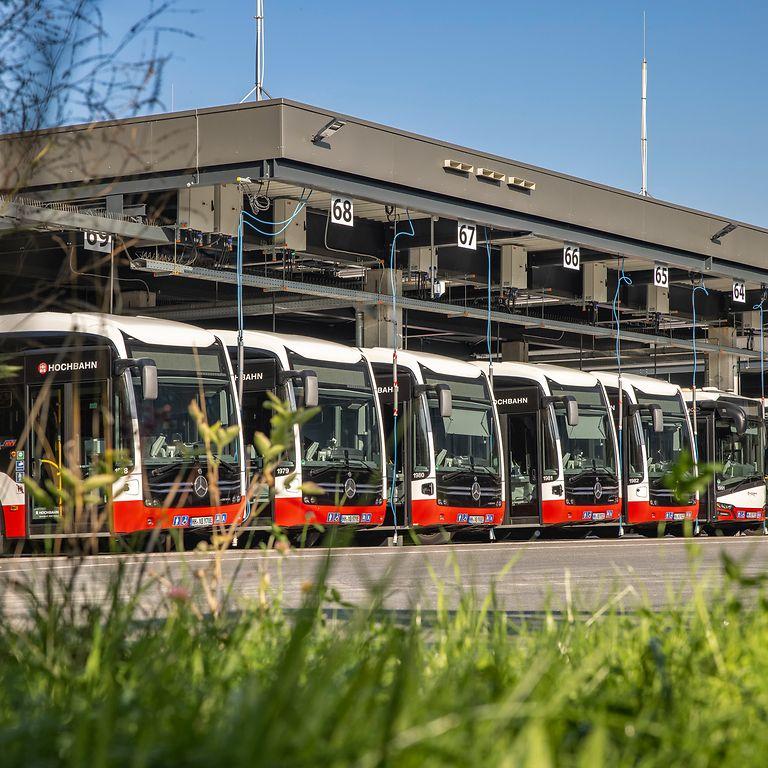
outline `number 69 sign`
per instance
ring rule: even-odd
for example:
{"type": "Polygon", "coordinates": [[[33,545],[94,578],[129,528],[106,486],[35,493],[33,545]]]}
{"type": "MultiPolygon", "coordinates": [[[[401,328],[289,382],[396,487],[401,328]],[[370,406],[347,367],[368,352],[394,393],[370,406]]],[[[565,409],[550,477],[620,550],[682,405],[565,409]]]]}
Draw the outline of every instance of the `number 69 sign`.
{"type": "Polygon", "coordinates": [[[113,240],[111,234],[107,234],[86,230],[84,233],[84,248],[90,250],[108,253],[111,253],[113,240]]]}

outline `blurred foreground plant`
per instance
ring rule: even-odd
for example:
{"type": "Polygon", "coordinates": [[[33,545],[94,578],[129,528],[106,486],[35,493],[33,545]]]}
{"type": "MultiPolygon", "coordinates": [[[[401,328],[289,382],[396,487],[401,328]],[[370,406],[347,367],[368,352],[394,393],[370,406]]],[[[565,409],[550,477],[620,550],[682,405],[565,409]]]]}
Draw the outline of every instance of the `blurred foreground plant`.
{"type": "Polygon", "coordinates": [[[690,451],[683,451],[662,479],[664,487],[671,490],[676,501],[681,504],[687,503],[691,496],[704,492],[709,486],[717,474],[721,469],[721,465],[714,463],[706,463],[700,462],[697,467],[690,451]]]}
{"type": "MultiPolygon", "coordinates": [[[[268,503],[269,492],[274,486],[275,479],[274,470],[286,456],[293,444],[295,427],[307,422],[319,412],[318,408],[306,409],[302,408],[292,409],[290,405],[268,392],[268,401],[264,406],[272,411],[270,422],[270,436],[257,432],[252,436],[253,444],[261,459],[259,471],[255,473],[247,488],[243,504],[253,506],[249,518],[256,518],[268,503]],[[260,502],[256,501],[266,496],[267,500],[260,502]]],[[[215,527],[210,543],[203,542],[198,546],[203,550],[211,549],[214,555],[206,568],[197,569],[196,575],[203,589],[208,610],[218,616],[224,608],[233,583],[225,583],[222,566],[223,555],[242,534],[243,524],[236,519],[227,524],[215,527]]],[[[237,438],[239,431],[237,426],[224,427],[219,422],[209,425],[205,414],[194,401],[189,408],[204,442],[209,470],[208,478],[212,499],[216,505],[219,499],[218,482],[219,457],[223,452],[224,447],[237,438]]],[[[275,525],[268,546],[278,545],[281,551],[286,552],[290,545],[284,533],[275,525]]],[[[316,495],[322,490],[313,483],[308,482],[299,486],[303,495],[316,495]]],[[[292,482],[296,473],[292,473],[285,478],[286,483],[292,482]]],[[[233,578],[237,577],[237,569],[233,578]]]]}
{"type": "Polygon", "coordinates": [[[744,563],[729,562],[721,584],[694,584],[692,596],[674,599],[662,610],[608,596],[605,608],[583,611],[586,603],[575,584],[572,616],[567,620],[555,609],[532,613],[501,610],[492,591],[486,600],[455,584],[454,608],[389,612],[382,603],[383,589],[337,613],[338,598],[322,571],[296,611],[284,610],[279,600],[247,603],[239,612],[201,613],[194,605],[195,584],[173,586],[158,603],[157,584],[120,565],[106,589],[87,598],[78,591],[77,577],[50,570],[27,585],[3,583],[4,595],[20,595],[27,611],[4,612],[0,621],[0,740],[6,765],[189,765],[370,766],[589,767],[745,766],[762,764],[768,745],[764,714],[768,709],[768,605],[762,581],[744,580],[744,563]]]}

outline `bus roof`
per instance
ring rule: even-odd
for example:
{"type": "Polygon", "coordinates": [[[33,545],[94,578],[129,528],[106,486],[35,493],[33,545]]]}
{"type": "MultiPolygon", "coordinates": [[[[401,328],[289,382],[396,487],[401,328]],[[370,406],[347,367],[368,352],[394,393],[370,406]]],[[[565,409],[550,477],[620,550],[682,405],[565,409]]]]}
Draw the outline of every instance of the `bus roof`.
{"type": "Polygon", "coordinates": [[[80,333],[104,337],[116,340],[126,334],[144,343],[177,346],[207,348],[216,342],[213,334],[197,327],[174,321],[147,317],[126,317],[108,314],[79,312],[74,313],[52,312],[34,312],[32,313],[20,313],[0,316],[0,334],[24,335],[34,333],[47,334],[80,333]]]}
{"type": "MultiPolygon", "coordinates": [[[[315,339],[303,336],[246,330],[243,334],[244,347],[269,351],[279,355],[289,351],[308,359],[320,361],[347,363],[358,363],[362,358],[362,352],[358,349],[335,342],[315,339]]],[[[238,332],[229,330],[213,330],[212,333],[219,337],[226,346],[230,348],[236,347],[238,342],[238,332]]]]}
{"type": "MultiPolygon", "coordinates": [[[[760,403],[760,398],[750,398],[730,392],[723,391],[710,387],[696,388],[696,396],[697,402],[716,400],[722,399],[739,404],[740,403],[750,407],[760,403]]],[[[691,388],[684,388],[682,391],[685,402],[691,402],[693,397],[691,388]]]]}
{"type": "MultiPolygon", "coordinates": [[[[634,374],[626,374],[622,373],[621,377],[623,389],[626,391],[631,387],[649,395],[657,395],[664,396],[675,395],[681,391],[678,385],[653,378],[634,374]]],[[[592,373],[606,386],[618,388],[618,374],[614,372],[602,371],[593,371],[592,373]]]]}
{"type": "MultiPolygon", "coordinates": [[[[510,377],[528,379],[547,387],[550,381],[564,386],[585,387],[594,387],[598,382],[597,378],[590,373],[561,366],[518,362],[494,362],[493,367],[493,377],[510,377]]],[[[473,363],[488,373],[489,367],[487,362],[477,362],[473,363]]]]}
{"type": "MultiPolygon", "coordinates": [[[[436,354],[406,350],[397,350],[398,364],[416,371],[419,365],[423,365],[427,369],[440,375],[462,378],[476,379],[482,376],[482,371],[472,364],[467,362],[436,354]]],[[[363,352],[372,363],[392,363],[393,353],[392,348],[383,347],[363,348],[363,352]]]]}

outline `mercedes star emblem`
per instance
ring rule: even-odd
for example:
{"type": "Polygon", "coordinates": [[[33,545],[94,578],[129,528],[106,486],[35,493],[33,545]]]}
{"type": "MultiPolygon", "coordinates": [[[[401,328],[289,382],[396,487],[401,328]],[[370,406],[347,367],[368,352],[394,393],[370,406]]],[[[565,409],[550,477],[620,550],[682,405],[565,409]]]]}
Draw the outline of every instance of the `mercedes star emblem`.
{"type": "Polygon", "coordinates": [[[594,493],[594,497],[597,501],[602,497],[603,489],[601,484],[598,479],[595,484],[593,489],[594,493]]]}
{"type": "Polygon", "coordinates": [[[344,490],[346,495],[349,499],[353,498],[356,494],[357,489],[354,479],[348,478],[344,485],[344,490]]]}
{"type": "Polygon", "coordinates": [[[476,480],[471,487],[471,496],[474,501],[479,501],[481,497],[481,486],[476,480]]]}
{"type": "Polygon", "coordinates": [[[203,498],[207,494],[208,490],[208,481],[204,475],[198,475],[195,479],[193,483],[193,489],[195,493],[198,497],[203,498]]]}

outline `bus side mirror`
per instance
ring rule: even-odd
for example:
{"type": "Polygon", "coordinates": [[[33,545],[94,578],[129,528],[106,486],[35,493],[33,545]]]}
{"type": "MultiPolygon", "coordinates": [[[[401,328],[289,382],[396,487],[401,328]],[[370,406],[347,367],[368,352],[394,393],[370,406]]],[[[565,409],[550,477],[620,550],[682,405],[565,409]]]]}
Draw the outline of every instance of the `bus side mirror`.
{"type": "Polygon", "coordinates": [[[142,396],[144,400],[156,400],[158,396],[158,374],[156,365],[154,361],[148,358],[142,358],[137,361],[139,365],[142,390],[142,396]]]}
{"type": "Polygon", "coordinates": [[[743,409],[737,406],[731,406],[726,409],[727,416],[732,420],[735,431],[740,436],[745,433],[747,425],[746,415],[743,409]]]}
{"type": "Polygon", "coordinates": [[[314,408],[318,406],[319,400],[319,385],[317,376],[314,371],[304,371],[303,376],[304,408],[314,408]]]}
{"type": "Polygon", "coordinates": [[[663,413],[661,407],[657,405],[650,405],[649,410],[651,415],[653,430],[656,433],[663,432],[664,427],[663,418],[663,413]]]}
{"type": "Polygon", "coordinates": [[[135,371],[138,370],[141,383],[142,393],[143,400],[155,400],[158,396],[158,376],[156,362],[150,358],[118,358],[113,361],[113,375],[120,376],[127,370],[135,371]]]}
{"type": "Polygon", "coordinates": [[[732,403],[721,401],[704,401],[700,407],[701,412],[710,411],[715,411],[716,415],[723,419],[730,420],[736,433],[740,436],[745,433],[747,426],[747,420],[745,410],[737,405],[732,403]]]}
{"type": "Polygon", "coordinates": [[[303,408],[314,408],[318,406],[319,400],[319,385],[316,372],[309,370],[299,371],[287,370],[280,373],[278,379],[280,384],[285,384],[289,381],[300,381],[303,391],[303,408]]]}
{"type": "Polygon", "coordinates": [[[441,383],[436,385],[435,388],[438,400],[439,415],[443,418],[451,417],[452,413],[452,395],[449,385],[441,383]]]}
{"type": "Polygon", "coordinates": [[[566,412],[566,421],[569,426],[573,427],[577,425],[579,421],[579,417],[578,404],[574,396],[570,395],[565,395],[562,399],[566,412]]]}

